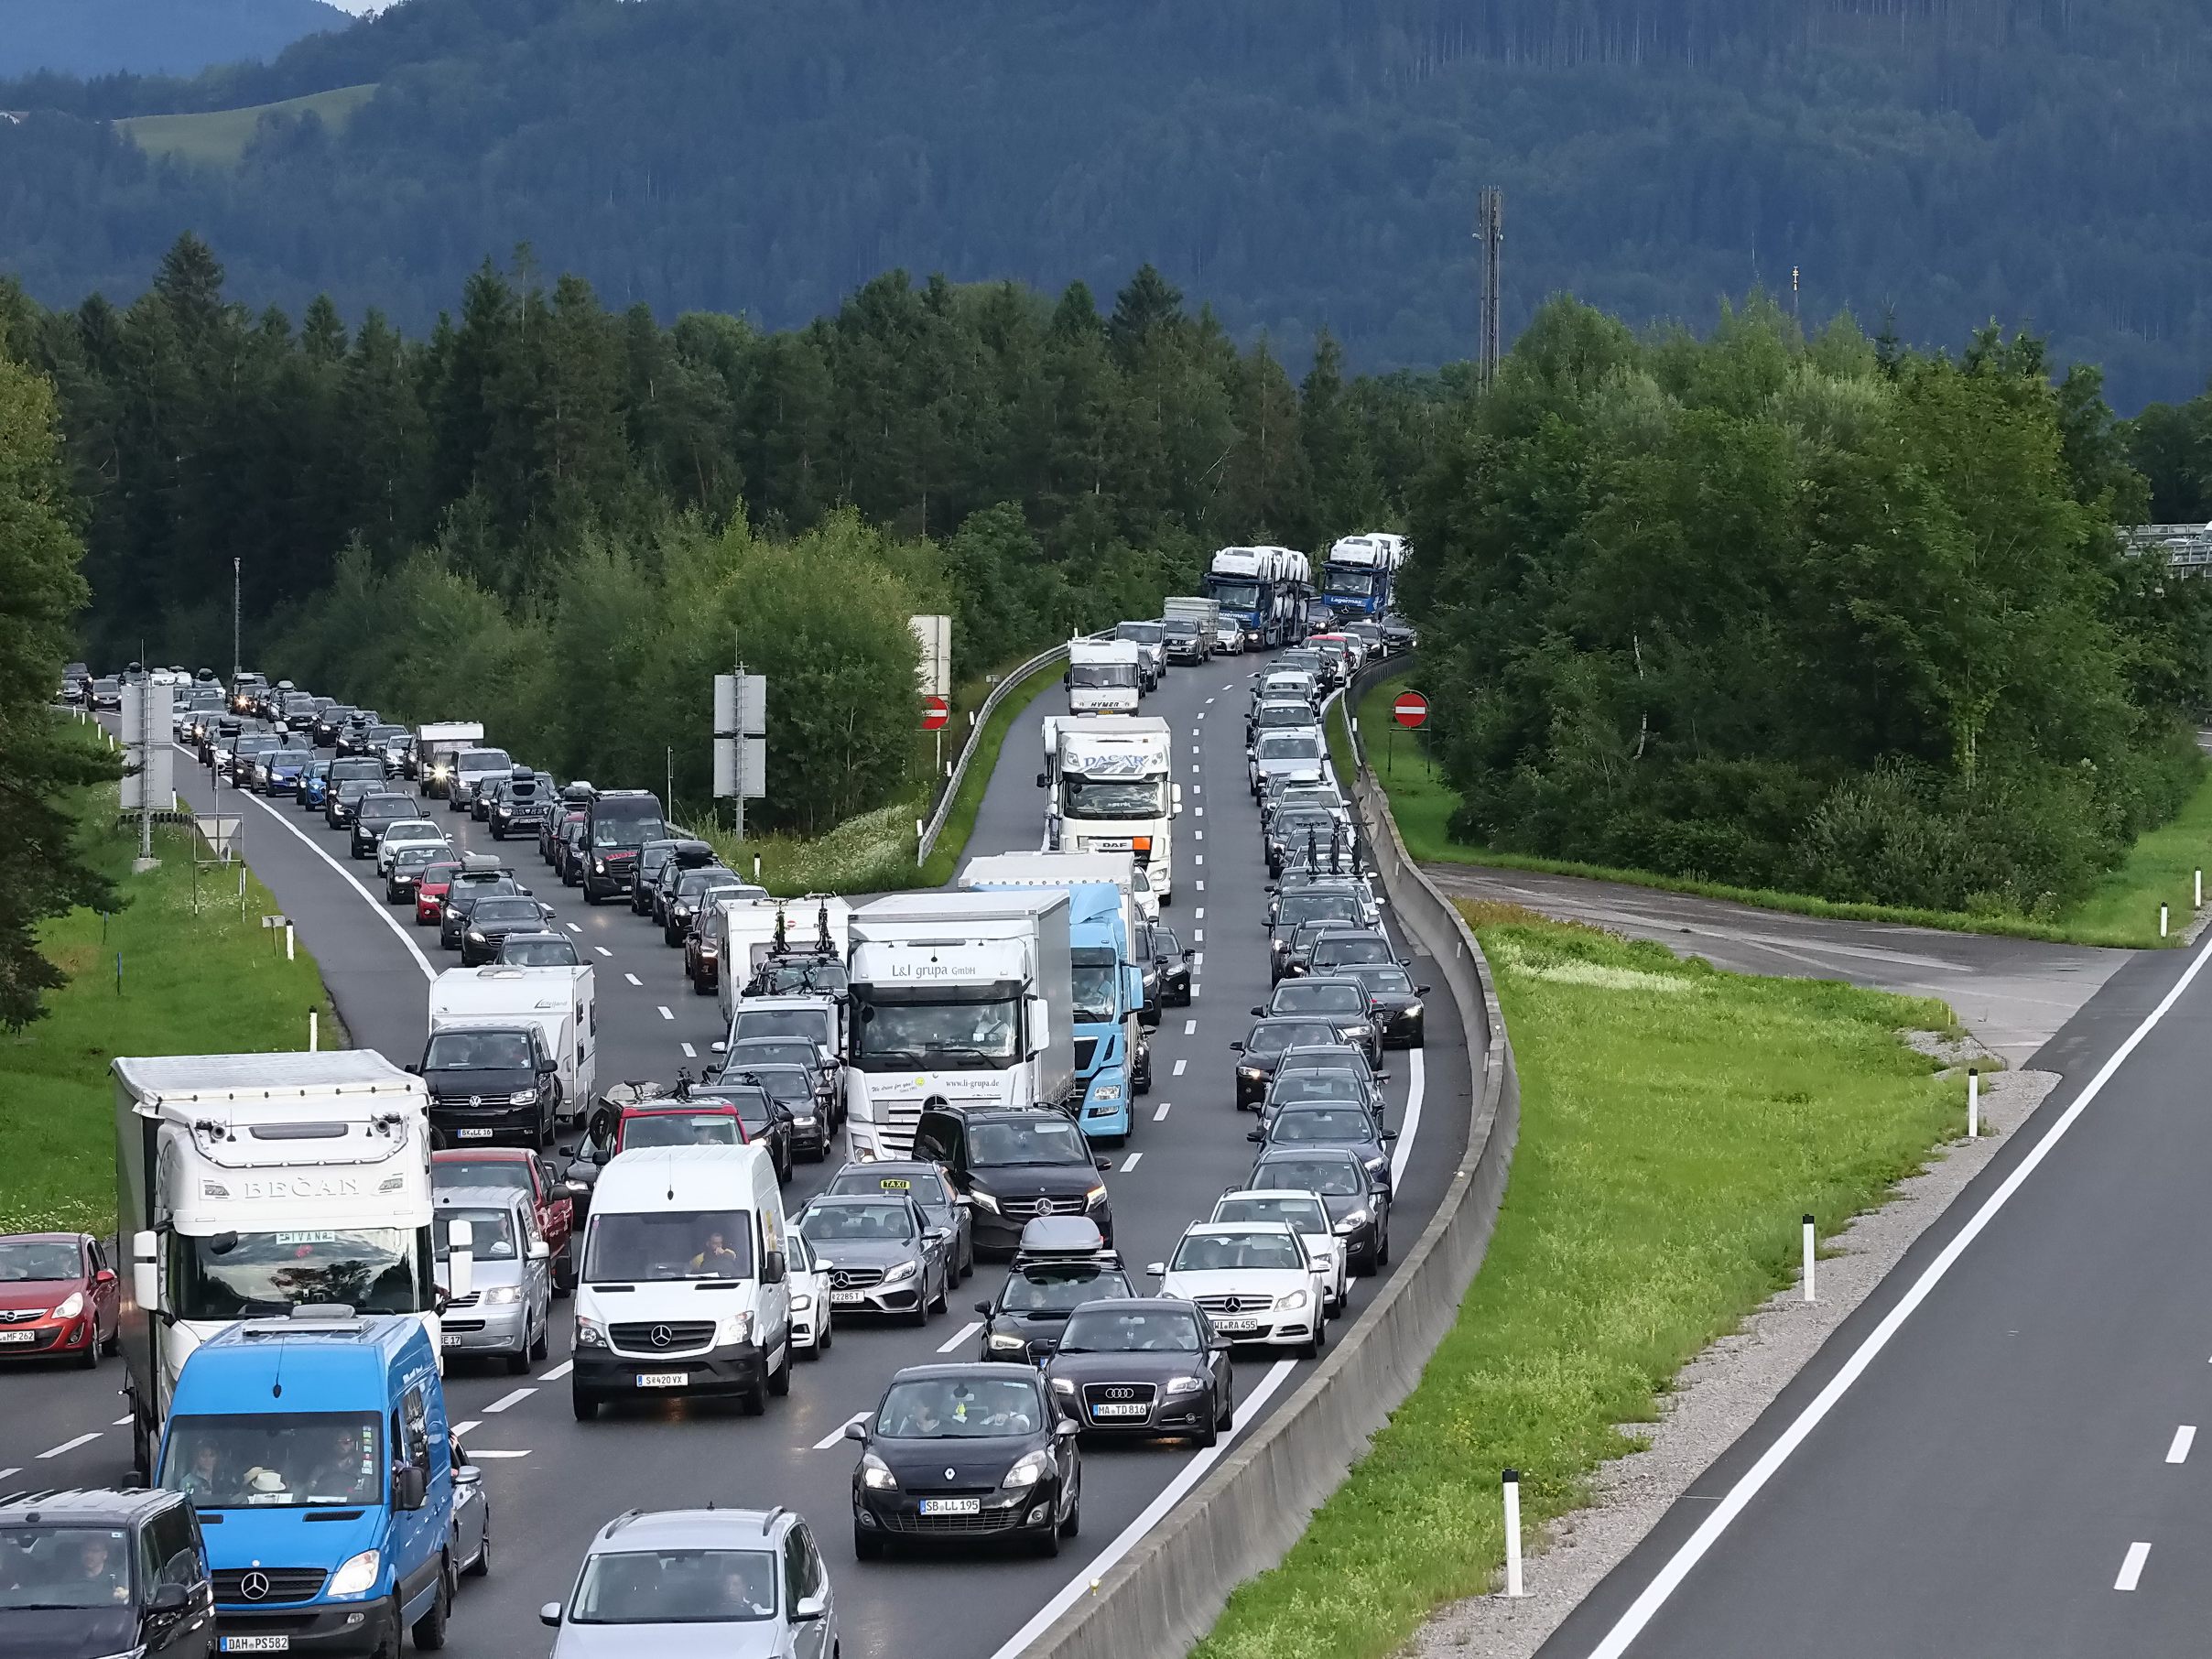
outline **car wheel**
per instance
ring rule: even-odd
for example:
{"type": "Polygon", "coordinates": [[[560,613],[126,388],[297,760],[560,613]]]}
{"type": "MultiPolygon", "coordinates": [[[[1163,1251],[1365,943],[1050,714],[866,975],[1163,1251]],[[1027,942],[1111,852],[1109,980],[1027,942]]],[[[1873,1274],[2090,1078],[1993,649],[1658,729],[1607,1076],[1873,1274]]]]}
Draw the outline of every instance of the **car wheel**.
{"type": "Polygon", "coordinates": [[[1057,1536],[1063,1538],[1073,1538],[1079,1535],[1080,1525],[1081,1485],[1079,1472],[1066,1516],[1060,1522],[1057,1530],[1057,1536]]]}
{"type": "Polygon", "coordinates": [[[833,1341],[833,1316],[826,1307],[819,1310],[819,1318],[814,1348],[818,1356],[829,1352],[833,1341]]]}
{"type": "Polygon", "coordinates": [[[1208,1421],[1193,1437],[1196,1446],[1201,1449],[1209,1448],[1218,1444],[1220,1426],[1218,1415],[1209,1417],[1208,1421]]]}
{"type": "Polygon", "coordinates": [[[441,1556],[439,1585],[430,1608],[413,1626],[411,1633],[414,1646],[418,1651],[436,1651],[444,1648],[452,1598],[453,1575],[450,1558],[441,1556]]]}
{"type": "Polygon", "coordinates": [[[489,1518],[487,1513],[477,1556],[464,1570],[466,1576],[473,1578],[486,1578],[491,1570],[493,1545],[489,1518]]]}
{"type": "Polygon", "coordinates": [[[392,1599],[389,1628],[371,1654],[369,1659],[399,1659],[401,1645],[401,1606],[396,1595],[392,1599]]]}
{"type": "Polygon", "coordinates": [[[572,1237],[554,1262],[553,1290],[557,1296],[572,1295],[579,1282],[579,1276],[575,1256],[575,1243],[572,1237]]]}
{"type": "Polygon", "coordinates": [[[108,1356],[114,1356],[119,1352],[120,1345],[120,1332],[119,1324],[117,1328],[110,1333],[102,1345],[102,1351],[108,1356]]]}
{"type": "Polygon", "coordinates": [[[598,1416],[600,1402],[578,1387],[571,1387],[572,1415],[577,1422],[591,1422],[598,1416]]]}
{"type": "Polygon", "coordinates": [[[706,996],[713,994],[717,987],[714,981],[700,976],[693,976],[691,982],[696,995],[706,996]]]}
{"type": "Polygon", "coordinates": [[[1035,1540],[1033,1547],[1036,1555],[1046,1559],[1056,1558],[1061,1552],[1061,1534],[1058,1525],[1047,1525],[1039,1537],[1035,1540]]]}
{"type": "Polygon", "coordinates": [[[88,1340],[82,1351],[74,1357],[74,1365],[79,1369],[90,1371],[98,1368],[103,1347],[97,1339],[96,1329],[92,1339],[88,1340]]]}
{"type": "Polygon", "coordinates": [[[1390,1259],[1390,1245],[1386,1227],[1380,1235],[1375,1253],[1375,1265],[1378,1270],[1388,1265],[1390,1259]]]}
{"type": "Polygon", "coordinates": [[[513,1353],[504,1356],[506,1370],[511,1374],[522,1374],[528,1370],[531,1361],[531,1343],[526,1332],[522,1346],[513,1353]]]}
{"type": "Polygon", "coordinates": [[[1326,1319],[1317,1307],[1317,1317],[1311,1328],[1312,1334],[1301,1351],[1306,1359],[1317,1359],[1322,1353],[1326,1340],[1326,1319]]]}
{"type": "Polygon", "coordinates": [[[856,1521],[853,1527],[853,1547],[856,1559],[862,1561],[873,1561],[882,1559],[884,1553],[884,1542],[879,1535],[865,1529],[856,1521]]]}
{"type": "Polygon", "coordinates": [[[917,1295],[916,1306],[906,1317],[906,1321],[916,1327],[926,1327],[929,1320],[931,1300],[926,1280],[917,1295]]]}
{"type": "Polygon", "coordinates": [[[544,1321],[541,1325],[535,1341],[528,1349],[528,1358],[534,1361],[541,1361],[548,1358],[550,1335],[550,1308],[548,1305],[544,1321]]]}
{"type": "Polygon", "coordinates": [[[769,1376],[767,1385],[769,1393],[777,1397],[786,1397],[790,1393],[793,1361],[792,1347],[787,1331],[782,1356],[777,1367],[769,1376]]]}
{"type": "Polygon", "coordinates": [[[948,1300],[950,1283],[949,1275],[940,1278],[936,1299],[933,1303],[927,1305],[930,1311],[940,1313],[948,1311],[948,1300]]]}

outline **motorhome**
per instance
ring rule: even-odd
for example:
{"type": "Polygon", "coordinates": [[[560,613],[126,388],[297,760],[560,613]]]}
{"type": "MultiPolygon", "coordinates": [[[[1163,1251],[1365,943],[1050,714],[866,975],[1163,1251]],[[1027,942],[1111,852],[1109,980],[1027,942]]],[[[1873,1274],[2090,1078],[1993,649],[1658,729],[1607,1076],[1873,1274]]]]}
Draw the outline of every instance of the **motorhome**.
{"type": "Polygon", "coordinates": [[[1172,734],[1166,721],[1159,718],[1047,719],[1044,722],[1046,766],[1036,782],[1047,791],[1046,846],[1051,851],[1129,852],[1144,873],[1147,884],[1160,904],[1172,903],[1175,866],[1173,820],[1181,813],[1181,786],[1174,777],[1172,734]]]}
{"type": "Polygon", "coordinates": [[[446,970],[429,986],[428,1016],[433,1051],[439,1033],[513,1031],[536,1028],[558,1087],[554,1100],[521,1099],[521,1088],[497,1094],[457,1076],[447,1088],[432,1076],[431,1122],[453,1143],[498,1139],[495,1129],[527,1131],[526,1144],[540,1144],[540,1128],[577,1122],[596,1091],[597,1048],[595,970],[580,965],[528,967],[497,965],[446,970]]]}
{"type": "Polygon", "coordinates": [[[416,732],[416,771],[420,793],[427,797],[444,797],[452,779],[459,756],[463,751],[482,745],[485,729],[477,721],[450,721],[425,723],[416,732]]]}
{"type": "Polygon", "coordinates": [[[1144,678],[1141,658],[1143,648],[1137,642],[1115,639],[1100,641],[1079,637],[1069,642],[1069,665],[1064,678],[1072,713],[1131,713],[1137,708],[1144,678]]]}

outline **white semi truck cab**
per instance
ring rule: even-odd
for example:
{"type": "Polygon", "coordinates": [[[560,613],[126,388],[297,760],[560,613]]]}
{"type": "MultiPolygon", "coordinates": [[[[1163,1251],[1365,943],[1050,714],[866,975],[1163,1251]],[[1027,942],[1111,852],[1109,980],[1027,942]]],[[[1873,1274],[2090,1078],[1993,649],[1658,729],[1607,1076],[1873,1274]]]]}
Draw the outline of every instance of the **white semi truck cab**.
{"type": "Polygon", "coordinates": [[[1162,904],[1172,902],[1175,865],[1173,821],[1181,812],[1181,786],[1174,778],[1172,736],[1166,721],[1157,718],[1047,719],[1043,722],[1046,765],[1037,783],[1051,792],[1046,810],[1046,848],[1054,851],[1129,852],[1143,870],[1152,893],[1162,904]]]}
{"type": "Polygon", "coordinates": [[[850,1061],[845,1069],[847,1124],[851,1156],[863,1161],[908,1156],[919,1115],[929,1102],[1068,1108],[1075,1090],[1068,896],[1057,888],[1023,892],[916,892],[886,895],[851,913],[850,1061]]]}
{"type": "Polygon", "coordinates": [[[124,1284],[120,1339],[126,1363],[137,1469],[145,1473],[184,1361],[202,1340],[242,1318],[281,1316],[298,1305],[345,1304],[359,1312],[419,1314],[438,1344],[427,1092],[421,1081],[371,1051],[114,1058],[118,1228],[132,1265],[124,1284]]]}

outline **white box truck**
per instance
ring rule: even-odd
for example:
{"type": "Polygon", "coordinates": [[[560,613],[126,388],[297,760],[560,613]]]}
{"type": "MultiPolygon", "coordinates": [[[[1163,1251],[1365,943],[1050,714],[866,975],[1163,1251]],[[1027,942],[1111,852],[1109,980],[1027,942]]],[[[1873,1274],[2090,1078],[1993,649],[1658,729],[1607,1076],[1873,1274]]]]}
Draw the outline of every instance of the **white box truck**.
{"type": "Polygon", "coordinates": [[[1133,640],[1095,640],[1079,636],[1069,641],[1069,665],[1064,678],[1072,713],[1133,713],[1137,707],[1142,689],[1141,645],[1133,640]]]}
{"type": "Polygon", "coordinates": [[[1046,764],[1037,784],[1050,791],[1046,810],[1046,851],[1131,852],[1158,903],[1171,903],[1175,866],[1173,820],[1181,812],[1181,786],[1174,778],[1172,734],[1165,719],[1127,717],[1077,720],[1049,717],[1043,722],[1046,764]]]}
{"type": "Polygon", "coordinates": [[[430,1112],[433,1123],[451,1142],[493,1140],[501,1129],[525,1129],[528,1144],[541,1144],[537,1126],[573,1123],[588,1110],[596,1089],[596,1006],[594,970],[589,965],[534,967],[493,965],[450,969],[439,974],[429,986],[428,1014],[430,1040],[424,1067],[431,1087],[430,1112]],[[557,1099],[522,1101],[523,1087],[501,1093],[472,1085],[470,1078],[457,1074],[449,1089],[440,1074],[452,1068],[429,1066],[440,1033],[521,1032],[535,1028],[558,1083],[557,1099]]]}
{"type": "Polygon", "coordinates": [[[1067,894],[1054,887],[1027,892],[923,892],[889,895],[854,911],[851,921],[851,998],[846,1097],[851,1155],[859,1160],[907,1157],[916,1122],[927,1102],[1067,1108],[1075,1090],[1069,914],[1067,894]]]}
{"type": "Polygon", "coordinates": [[[115,1084],[117,1229],[132,1267],[122,1286],[120,1344],[125,1359],[136,1467],[143,1478],[185,1359],[205,1339],[241,1318],[281,1315],[299,1304],[345,1304],[362,1312],[420,1314],[438,1344],[427,1092],[421,1081],[371,1050],[114,1058],[115,1084]]]}

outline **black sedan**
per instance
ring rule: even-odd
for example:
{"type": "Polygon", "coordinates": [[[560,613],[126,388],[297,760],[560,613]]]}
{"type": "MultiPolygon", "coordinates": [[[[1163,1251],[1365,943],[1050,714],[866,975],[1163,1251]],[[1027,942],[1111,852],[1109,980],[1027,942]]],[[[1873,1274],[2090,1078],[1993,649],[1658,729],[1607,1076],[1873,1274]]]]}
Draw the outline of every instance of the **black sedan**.
{"type": "Polygon", "coordinates": [[[1350,977],[1301,978],[1278,982],[1266,1005],[1252,1009],[1255,1016],[1299,1015],[1327,1019],[1338,1025],[1340,1040],[1361,1047],[1372,1066],[1380,1067],[1381,1033],[1372,1000],[1362,981],[1350,977]]]}
{"type": "Polygon", "coordinates": [[[350,819],[349,849],[353,859],[374,857],[383,832],[396,823],[416,819],[417,804],[408,796],[394,793],[373,792],[363,795],[355,805],[350,819]]]}
{"type": "Polygon", "coordinates": [[[1234,1419],[1235,1388],[1228,1346],[1193,1303],[1169,1297],[1092,1301],[1068,1317],[1057,1350],[1044,1370],[1059,1404],[1085,1433],[1135,1437],[1189,1436],[1201,1447],[1211,1447],[1234,1419]]]}
{"type": "Polygon", "coordinates": [[[518,882],[504,874],[487,879],[459,880],[450,884],[441,907],[439,942],[443,949],[459,949],[463,942],[467,916],[472,907],[483,898],[497,895],[523,895],[524,890],[518,882]]]}
{"type": "Polygon", "coordinates": [[[1262,1152],[1245,1186],[1252,1189],[1313,1192],[1321,1198],[1328,1211],[1334,1232],[1345,1244],[1349,1271],[1359,1275],[1372,1274],[1389,1263],[1389,1219],[1393,1200],[1388,1187],[1376,1183],[1353,1150],[1323,1146],[1279,1145],[1262,1152]]]}
{"type": "Polygon", "coordinates": [[[793,1138],[789,1112],[752,1074],[724,1075],[711,1083],[694,1083],[681,1092],[684,1100],[725,1101],[734,1108],[742,1122],[747,1144],[763,1145],[768,1150],[778,1183],[787,1183],[795,1167],[793,1138]]]}
{"type": "Polygon", "coordinates": [[[1161,1006],[1188,1006],[1191,1002],[1192,967],[1196,951],[1183,947],[1173,929],[1155,927],[1153,930],[1154,957],[1158,971],[1157,997],[1161,1006]]]}
{"type": "Polygon", "coordinates": [[[1312,1017],[1263,1018],[1251,1028],[1246,1038],[1230,1045],[1238,1057],[1235,1070],[1235,1102],[1239,1111],[1252,1108],[1263,1100],[1276,1065],[1285,1051],[1295,1046],[1335,1046],[1339,1038],[1335,1023],[1312,1017]]]}
{"type": "Polygon", "coordinates": [[[926,1325],[932,1312],[944,1309],[950,1283],[949,1235],[930,1227],[918,1207],[909,1199],[881,1192],[873,1196],[819,1197],[802,1211],[796,1223],[830,1279],[831,1307],[838,1315],[877,1314],[903,1317],[916,1325],[926,1325]]]}
{"type": "Polygon", "coordinates": [[[734,873],[718,865],[683,871],[669,898],[663,931],[665,944],[679,948],[713,904],[725,895],[734,895],[742,890],[759,893],[734,873]]]}
{"type": "Polygon", "coordinates": [[[1302,1102],[1282,1105],[1260,1129],[1253,1130],[1246,1138],[1265,1147],[1308,1150],[1324,1147],[1352,1153],[1360,1161],[1372,1186],[1389,1191],[1392,1186],[1390,1149],[1398,1138],[1396,1131],[1382,1128],[1365,1107],[1354,1102],[1302,1102]]]}
{"type": "MultiPolygon", "coordinates": [[[[972,1205],[957,1191],[939,1165],[919,1160],[889,1160],[849,1164],[833,1176],[824,1191],[836,1195],[892,1195],[911,1198],[921,1209],[931,1226],[949,1233],[955,1282],[964,1281],[974,1272],[972,1205]]],[[[798,1068],[783,1068],[795,1073],[798,1068]]]]}
{"type": "Polygon", "coordinates": [[[862,1447],[851,1484],[855,1556],[864,1560],[880,1557],[892,1545],[910,1540],[1025,1541],[1045,1556],[1057,1556],[1062,1540],[1079,1529],[1081,1474],[1077,1423],[1055,1409],[1046,1380],[1034,1368],[1002,1363],[913,1366],[895,1373],[876,1410],[844,1431],[862,1447]]]}
{"type": "Polygon", "coordinates": [[[389,904],[413,903],[417,896],[421,873],[428,865],[450,857],[450,850],[428,842],[400,847],[395,853],[385,884],[385,899],[389,904]]]}
{"type": "Polygon", "coordinates": [[[819,1162],[828,1155],[830,1136],[830,1114],[822,1106],[816,1074],[809,1068],[797,1064],[754,1065],[742,1068],[742,1075],[754,1086],[764,1089],[778,1104],[794,1155],[819,1162]]]}
{"type": "Polygon", "coordinates": [[[1278,930],[1271,950],[1271,973],[1274,981],[1301,976],[1310,971],[1316,949],[1326,934],[1363,931],[1358,925],[1336,919],[1302,922],[1286,933],[1278,930]]]}
{"type": "Polygon", "coordinates": [[[1382,1043],[1385,1047],[1425,1047],[1426,1023],[1424,1000],[1431,987],[1414,983],[1404,967],[1378,964],[1353,964],[1340,970],[1339,977],[1358,979],[1368,990],[1382,1043]]]}
{"type": "Polygon", "coordinates": [[[479,899],[468,912],[461,949],[462,966],[480,966],[496,960],[505,938],[511,933],[541,931],[553,915],[551,908],[522,895],[504,895],[479,899]]]}
{"type": "Polygon", "coordinates": [[[1101,1259],[1068,1261],[1017,1261],[994,1296],[974,1304],[983,1317],[982,1358],[1039,1364],[1057,1348],[1070,1316],[1082,1306],[1105,1298],[1126,1298],[1136,1294],[1117,1259],[1108,1256],[1101,1259]]]}
{"type": "Polygon", "coordinates": [[[1331,931],[1317,940],[1307,956],[1306,971],[1317,975],[1339,975],[1348,969],[1359,966],[1404,966],[1392,944],[1379,930],[1331,931]]]}

